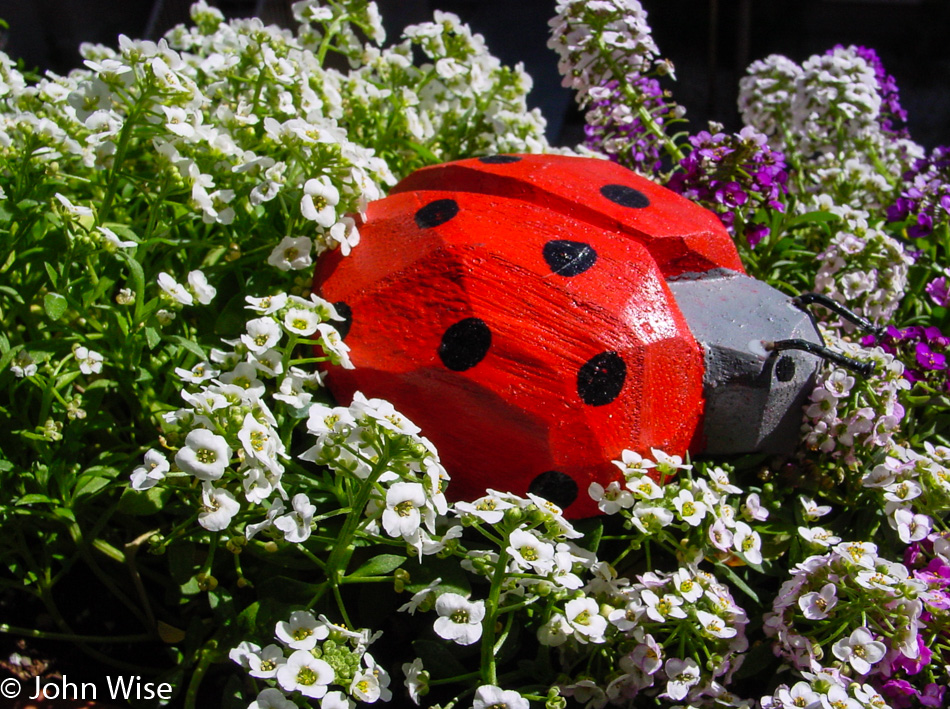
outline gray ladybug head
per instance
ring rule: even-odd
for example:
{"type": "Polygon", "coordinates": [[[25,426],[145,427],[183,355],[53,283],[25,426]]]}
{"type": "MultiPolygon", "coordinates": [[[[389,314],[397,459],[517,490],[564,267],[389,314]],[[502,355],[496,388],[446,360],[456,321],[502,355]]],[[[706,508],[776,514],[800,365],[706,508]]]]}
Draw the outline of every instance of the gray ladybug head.
{"type": "Polygon", "coordinates": [[[701,274],[685,274],[667,282],[694,336],[703,348],[705,361],[704,392],[703,451],[710,454],[727,454],[756,452],[791,453],[799,441],[803,406],[813,388],[822,357],[834,356],[825,347],[813,317],[802,306],[801,302],[749,276],[725,269],[715,269],[701,274]]]}

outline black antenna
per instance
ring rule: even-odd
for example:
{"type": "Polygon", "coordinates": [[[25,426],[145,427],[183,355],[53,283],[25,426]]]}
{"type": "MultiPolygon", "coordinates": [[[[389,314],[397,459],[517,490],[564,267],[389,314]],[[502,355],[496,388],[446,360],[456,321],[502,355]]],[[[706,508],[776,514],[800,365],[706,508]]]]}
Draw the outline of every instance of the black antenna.
{"type": "Polygon", "coordinates": [[[804,339],[789,339],[777,341],[762,341],[763,347],[768,351],[778,352],[786,350],[802,350],[818,356],[857,373],[865,377],[871,376],[875,370],[875,362],[867,361],[863,362],[845,356],[826,347],[804,339]]]}
{"type": "Polygon", "coordinates": [[[875,325],[865,318],[852,311],[828,296],[820,293],[810,292],[792,298],[792,303],[804,311],[811,303],[817,303],[856,325],[865,331],[880,337],[885,334],[886,329],[875,325]]]}

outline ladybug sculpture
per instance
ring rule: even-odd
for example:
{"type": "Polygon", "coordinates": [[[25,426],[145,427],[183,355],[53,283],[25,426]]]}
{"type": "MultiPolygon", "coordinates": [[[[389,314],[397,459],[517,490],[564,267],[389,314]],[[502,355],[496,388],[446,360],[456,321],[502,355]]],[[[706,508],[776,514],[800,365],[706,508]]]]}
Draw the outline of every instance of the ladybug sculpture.
{"type": "Polygon", "coordinates": [[[462,500],[478,497],[488,488],[540,495],[560,505],[571,519],[599,512],[587,493],[591,481],[606,485],[620,475],[613,462],[623,450],[721,454],[785,451],[796,445],[802,406],[813,384],[819,360],[801,349],[821,350],[822,339],[809,313],[796,301],[745,274],[731,238],[713,213],[613,163],[590,158],[549,155],[497,155],[421,169],[400,182],[385,199],[369,204],[359,246],[346,258],[337,250],[320,259],[314,289],[346,318],[342,329],[355,369],[328,368],[325,382],[338,401],[348,402],[356,391],[389,400],[434,442],[453,481],[449,493],[462,500]]]}

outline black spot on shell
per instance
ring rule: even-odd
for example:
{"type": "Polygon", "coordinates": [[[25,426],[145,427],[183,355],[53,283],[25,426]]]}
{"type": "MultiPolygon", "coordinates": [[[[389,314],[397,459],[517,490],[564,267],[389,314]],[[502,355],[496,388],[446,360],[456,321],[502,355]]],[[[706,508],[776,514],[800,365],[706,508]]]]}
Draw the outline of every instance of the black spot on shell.
{"type": "Polygon", "coordinates": [[[486,164],[505,164],[519,162],[521,158],[514,155],[492,155],[478,158],[479,161],[486,164]]]}
{"type": "Polygon", "coordinates": [[[597,259],[597,252],[588,244],[581,242],[566,240],[550,240],[543,246],[543,257],[553,273],[567,277],[575,276],[591,268],[597,259]]]}
{"type": "Polygon", "coordinates": [[[790,356],[781,356],[775,364],[775,375],[777,380],[781,382],[787,382],[792,380],[796,373],[796,367],[795,362],[790,356]]]}
{"type": "Polygon", "coordinates": [[[336,313],[344,319],[341,321],[332,320],[331,322],[340,334],[341,339],[345,339],[349,332],[352,324],[352,309],[348,304],[342,301],[333,303],[336,313]]]}
{"type": "Polygon", "coordinates": [[[421,228],[430,228],[438,226],[447,222],[456,216],[459,211],[459,207],[456,201],[452,199],[447,198],[433,201],[418,210],[415,215],[415,223],[421,228]]]}
{"type": "Polygon", "coordinates": [[[573,503],[578,495],[578,486],[574,479],[562,472],[556,470],[552,470],[540,474],[533,479],[529,487],[528,491],[557,505],[563,510],[573,503]]]}
{"type": "Polygon", "coordinates": [[[593,357],[580,368],[577,379],[577,385],[578,393],[583,402],[591,406],[600,406],[608,404],[615,400],[622,390],[626,375],[626,366],[620,355],[612,351],[605,351],[593,357]]]}
{"type": "Polygon", "coordinates": [[[650,204],[648,197],[641,192],[628,186],[619,184],[609,184],[604,186],[600,189],[600,193],[606,198],[617,205],[630,208],[647,208],[650,204]]]}
{"type": "Polygon", "coordinates": [[[483,360],[491,345],[491,331],[484,321],[475,317],[469,317],[458,322],[449,327],[443,335],[438,351],[440,359],[447,368],[453,371],[464,371],[473,367],[483,360]]]}

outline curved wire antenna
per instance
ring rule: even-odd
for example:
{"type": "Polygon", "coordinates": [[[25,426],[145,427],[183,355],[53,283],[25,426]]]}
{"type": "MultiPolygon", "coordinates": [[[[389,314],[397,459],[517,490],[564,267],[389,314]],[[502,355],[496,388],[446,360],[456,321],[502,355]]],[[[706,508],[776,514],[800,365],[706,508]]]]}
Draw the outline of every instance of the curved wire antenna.
{"type": "Polygon", "coordinates": [[[808,352],[855,372],[865,377],[871,376],[875,370],[875,364],[870,361],[859,361],[845,356],[826,347],[804,339],[789,339],[776,341],[762,341],[763,347],[768,351],[780,352],[786,350],[799,350],[808,352]]]}
{"type": "Polygon", "coordinates": [[[856,325],[865,331],[879,337],[885,334],[886,329],[875,325],[865,318],[852,311],[826,295],[820,293],[811,292],[792,297],[792,303],[804,311],[809,304],[816,303],[835,313],[856,325]]]}

